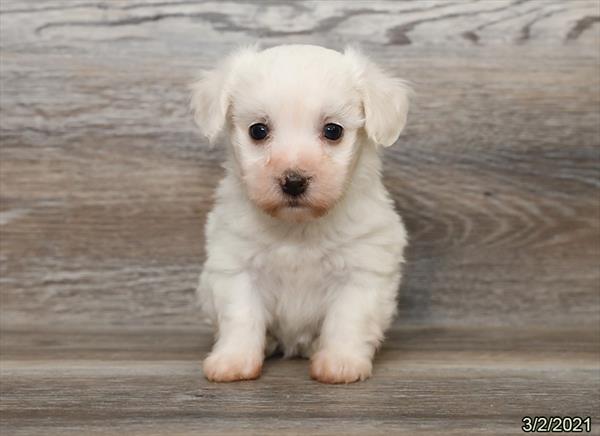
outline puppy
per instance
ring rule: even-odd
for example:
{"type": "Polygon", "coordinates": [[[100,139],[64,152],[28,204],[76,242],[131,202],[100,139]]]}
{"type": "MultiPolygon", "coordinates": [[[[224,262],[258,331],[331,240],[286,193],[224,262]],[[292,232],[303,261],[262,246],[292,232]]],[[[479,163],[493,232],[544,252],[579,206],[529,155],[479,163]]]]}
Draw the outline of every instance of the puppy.
{"type": "Polygon", "coordinates": [[[212,143],[225,132],[227,145],[226,173],[216,192],[216,203],[206,222],[206,258],[198,290],[201,307],[216,329],[216,340],[212,351],[202,364],[205,376],[212,381],[224,382],[259,378],[264,358],[278,350],[286,356],[310,357],[310,377],[324,383],[351,383],[371,376],[373,356],[394,316],[407,233],[382,182],[380,150],[395,143],[407,120],[408,89],[403,81],[392,78],[355,50],[335,51],[311,45],[285,45],[259,51],[255,48],[242,49],[225,59],[215,70],[203,73],[202,78],[194,84],[191,105],[197,125],[212,143]]]}

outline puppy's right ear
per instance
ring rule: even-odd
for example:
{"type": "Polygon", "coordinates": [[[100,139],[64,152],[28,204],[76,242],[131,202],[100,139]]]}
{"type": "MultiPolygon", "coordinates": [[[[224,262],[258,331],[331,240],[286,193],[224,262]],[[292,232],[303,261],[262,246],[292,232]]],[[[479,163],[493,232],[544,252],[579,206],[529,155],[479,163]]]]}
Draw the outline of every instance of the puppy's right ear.
{"type": "Polygon", "coordinates": [[[357,87],[362,96],[365,119],[365,130],[370,139],[375,143],[386,147],[391,145],[396,141],[406,124],[409,105],[409,97],[412,92],[406,82],[388,75],[358,51],[350,47],[345,50],[345,57],[350,61],[355,73],[357,87]]]}
{"type": "Polygon", "coordinates": [[[231,84],[241,64],[257,51],[257,47],[248,47],[235,52],[222,61],[214,70],[202,72],[199,80],[192,84],[191,88],[192,92],[190,106],[193,113],[195,122],[204,136],[206,136],[212,144],[224,128],[231,101],[231,84]]]}

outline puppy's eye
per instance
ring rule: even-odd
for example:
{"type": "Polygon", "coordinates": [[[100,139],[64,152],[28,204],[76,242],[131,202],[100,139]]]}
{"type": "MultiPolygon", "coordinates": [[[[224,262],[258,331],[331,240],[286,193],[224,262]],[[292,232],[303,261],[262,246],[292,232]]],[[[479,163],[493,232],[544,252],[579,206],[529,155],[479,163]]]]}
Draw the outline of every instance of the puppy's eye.
{"type": "Polygon", "coordinates": [[[341,138],[343,134],[343,127],[337,124],[331,123],[329,123],[324,126],[323,131],[323,136],[329,140],[334,141],[335,141],[341,138]]]}
{"type": "Polygon", "coordinates": [[[267,136],[269,131],[267,126],[265,124],[261,123],[257,123],[252,125],[249,127],[249,133],[250,137],[257,141],[264,140],[267,136]]]}

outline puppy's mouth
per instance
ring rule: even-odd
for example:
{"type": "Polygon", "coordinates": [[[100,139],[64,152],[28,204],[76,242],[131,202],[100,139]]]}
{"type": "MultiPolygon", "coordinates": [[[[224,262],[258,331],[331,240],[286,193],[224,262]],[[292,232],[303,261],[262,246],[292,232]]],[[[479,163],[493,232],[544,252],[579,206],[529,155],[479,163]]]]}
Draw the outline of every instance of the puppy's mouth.
{"type": "Polygon", "coordinates": [[[330,205],[319,201],[308,192],[294,197],[280,194],[270,198],[266,196],[253,198],[254,202],[265,212],[273,217],[289,221],[300,222],[307,221],[321,217],[328,212],[330,205]]]}
{"type": "Polygon", "coordinates": [[[301,222],[322,217],[324,215],[328,212],[329,208],[315,203],[309,198],[302,197],[291,199],[287,199],[282,203],[279,211],[275,214],[281,218],[286,218],[294,221],[301,222]]]}
{"type": "Polygon", "coordinates": [[[294,209],[299,208],[303,208],[307,207],[307,205],[302,203],[301,201],[297,199],[292,199],[294,200],[288,200],[285,205],[286,207],[294,209]]]}

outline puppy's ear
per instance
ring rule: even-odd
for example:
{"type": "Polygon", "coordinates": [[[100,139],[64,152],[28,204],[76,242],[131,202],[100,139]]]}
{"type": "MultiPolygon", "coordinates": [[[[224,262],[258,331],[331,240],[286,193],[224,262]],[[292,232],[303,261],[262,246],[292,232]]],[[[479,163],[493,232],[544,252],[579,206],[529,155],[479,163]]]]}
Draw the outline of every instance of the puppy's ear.
{"type": "Polygon", "coordinates": [[[386,147],[391,145],[396,141],[406,124],[409,105],[409,96],[412,92],[406,82],[388,75],[358,51],[352,48],[347,48],[344,54],[353,67],[358,87],[362,97],[365,119],[365,130],[369,138],[376,143],[386,147]]]}
{"type": "Polygon", "coordinates": [[[200,79],[191,85],[192,92],[190,106],[193,113],[195,122],[203,135],[207,137],[212,144],[224,128],[231,101],[231,84],[235,77],[237,71],[242,63],[248,60],[248,58],[256,53],[257,47],[253,46],[238,50],[226,58],[213,70],[201,72],[200,79]]]}

